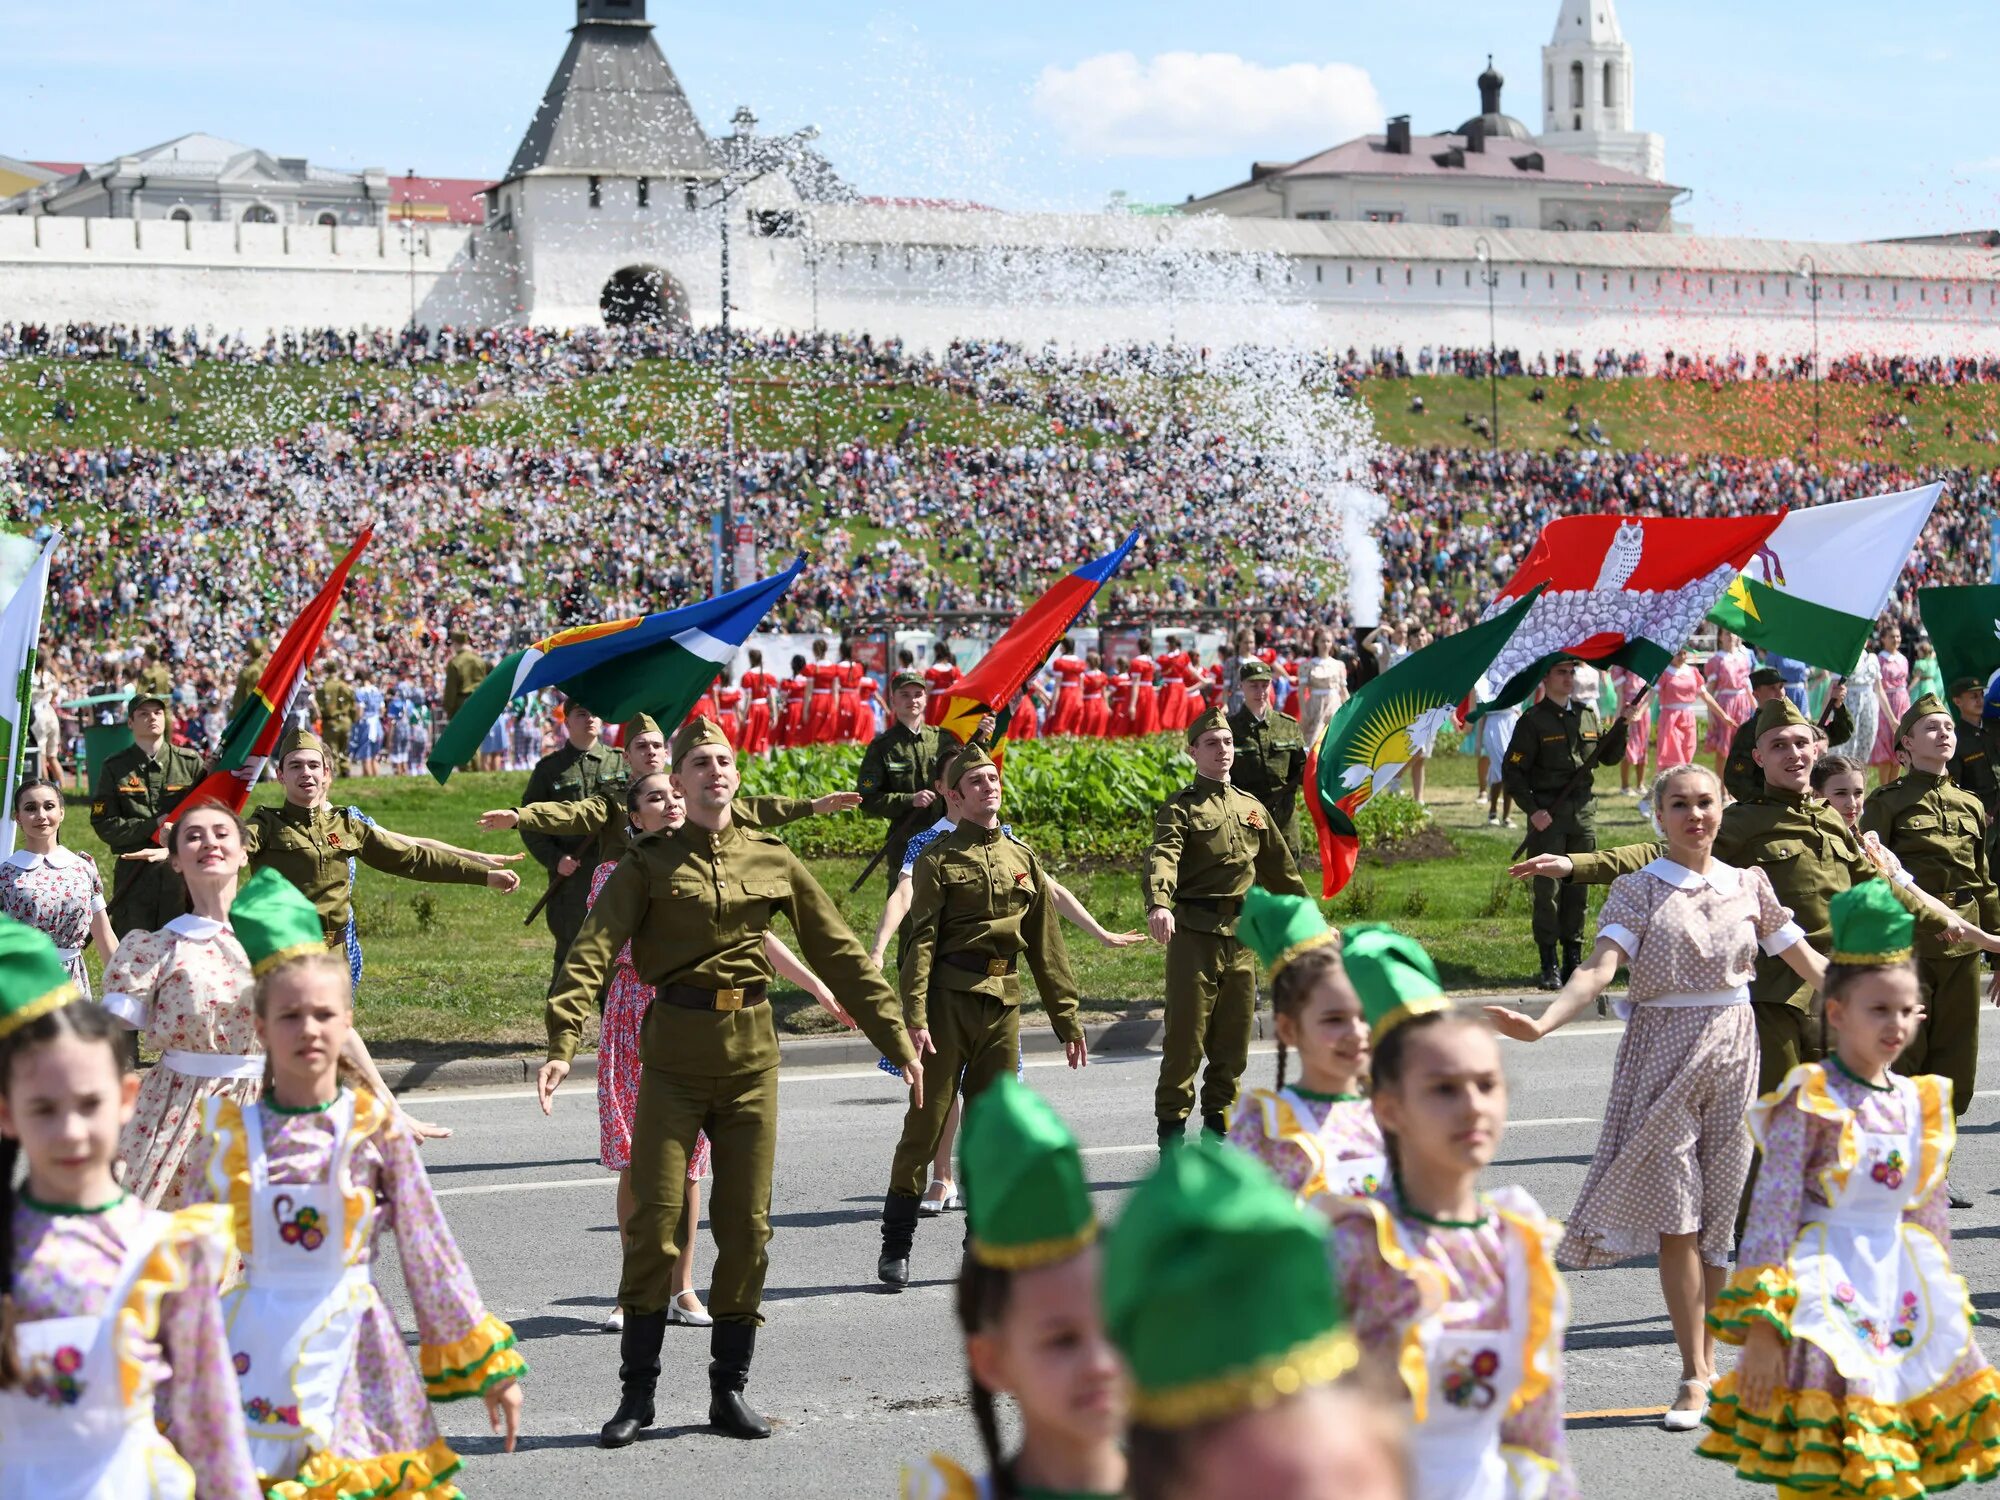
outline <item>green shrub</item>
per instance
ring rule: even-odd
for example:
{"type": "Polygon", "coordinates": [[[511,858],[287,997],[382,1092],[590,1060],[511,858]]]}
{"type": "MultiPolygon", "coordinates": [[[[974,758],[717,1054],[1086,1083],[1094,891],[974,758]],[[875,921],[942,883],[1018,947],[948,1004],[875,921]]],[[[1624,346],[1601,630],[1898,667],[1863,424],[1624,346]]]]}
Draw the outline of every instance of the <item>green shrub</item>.
{"type": "Polygon", "coordinates": [[[1336,918],[1348,922],[1368,920],[1372,917],[1380,900],[1381,890],[1377,883],[1367,878],[1353,878],[1336,899],[1333,910],[1336,918]]]}
{"type": "Polygon", "coordinates": [[[1401,793],[1390,793],[1372,798],[1362,806],[1355,820],[1358,838],[1363,849],[1395,844],[1431,827],[1433,821],[1430,808],[1401,793]]]}
{"type": "Polygon", "coordinates": [[[1402,913],[1405,918],[1420,918],[1427,912],[1429,904],[1429,894],[1422,886],[1416,886],[1406,892],[1402,905],[1402,913]]]}

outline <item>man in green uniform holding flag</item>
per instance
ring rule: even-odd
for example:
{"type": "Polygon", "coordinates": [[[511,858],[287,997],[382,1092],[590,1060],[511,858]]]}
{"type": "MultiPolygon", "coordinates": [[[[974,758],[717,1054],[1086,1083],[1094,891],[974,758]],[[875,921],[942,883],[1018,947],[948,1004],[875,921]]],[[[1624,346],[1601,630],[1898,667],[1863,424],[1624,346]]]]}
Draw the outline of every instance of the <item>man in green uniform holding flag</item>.
{"type": "Polygon", "coordinates": [[[1231,773],[1232,784],[1258,799],[1268,811],[1295,859],[1301,854],[1296,806],[1307,763],[1307,747],[1299,721],[1273,707],[1273,670],[1257,657],[1244,658],[1237,675],[1243,706],[1228,718],[1237,750],[1231,773]]]}
{"type": "Polygon", "coordinates": [[[126,706],[134,743],[104,760],[92,798],[91,826],[116,860],[107,914],[119,938],[134,930],[155,931],[188,910],[182,879],[161,860],[133,860],[126,857],[160,847],[153,838],[160,820],[204,777],[203,758],[192,750],[173,745],[166,735],[167,693],[143,688],[126,706]]]}

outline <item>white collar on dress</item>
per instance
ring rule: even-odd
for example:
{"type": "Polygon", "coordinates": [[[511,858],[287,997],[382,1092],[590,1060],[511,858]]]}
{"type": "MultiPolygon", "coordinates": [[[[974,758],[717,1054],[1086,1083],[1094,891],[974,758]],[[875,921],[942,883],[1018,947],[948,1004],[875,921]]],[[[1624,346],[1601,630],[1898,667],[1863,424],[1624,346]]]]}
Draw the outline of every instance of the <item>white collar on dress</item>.
{"type": "Polygon", "coordinates": [[[1741,879],[1741,870],[1711,858],[1707,873],[1697,873],[1664,856],[1644,866],[1644,872],[1677,889],[1693,890],[1705,885],[1725,896],[1736,895],[1741,879]]]}
{"type": "Polygon", "coordinates": [[[68,869],[84,863],[84,856],[74,851],[58,845],[46,855],[26,849],[17,849],[3,862],[7,865],[25,870],[32,870],[44,863],[57,870],[68,869]]]}
{"type": "Polygon", "coordinates": [[[208,941],[219,933],[229,930],[226,923],[219,922],[190,913],[175,918],[166,924],[164,930],[169,931],[180,937],[193,941],[208,941]]]}

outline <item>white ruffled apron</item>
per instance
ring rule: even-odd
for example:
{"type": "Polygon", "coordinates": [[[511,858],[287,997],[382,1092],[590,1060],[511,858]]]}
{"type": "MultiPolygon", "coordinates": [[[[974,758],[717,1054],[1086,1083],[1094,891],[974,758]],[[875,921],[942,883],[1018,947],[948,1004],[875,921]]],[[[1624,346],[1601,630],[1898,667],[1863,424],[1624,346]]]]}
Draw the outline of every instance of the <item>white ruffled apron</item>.
{"type": "MultiPolygon", "coordinates": [[[[1823,1350],[1846,1380],[1866,1382],[1871,1399],[1898,1406],[1940,1387],[1972,1339],[1972,1311],[1964,1280],[1952,1271],[1947,1252],[1932,1233],[1902,1216],[1921,1188],[1923,1113],[1921,1095],[1913,1081],[1895,1077],[1907,1124],[1901,1132],[1856,1131],[1859,1155],[1843,1184],[1824,1179],[1829,1206],[1806,1202],[1807,1218],[1795,1238],[1789,1262],[1798,1293],[1790,1330],[1823,1350]]],[[[1952,1130],[1948,1105],[1943,1112],[1945,1128],[1952,1130]]]]}
{"type": "MultiPolygon", "coordinates": [[[[1510,1227],[1505,1230],[1507,1325],[1502,1329],[1446,1330],[1436,1313],[1416,1325],[1427,1376],[1425,1411],[1407,1434],[1414,1475],[1413,1500],[1541,1500],[1548,1488],[1548,1470],[1527,1454],[1502,1447],[1500,1429],[1526,1373],[1529,1273],[1525,1238],[1510,1227]]],[[[1400,1221],[1392,1221],[1406,1256],[1421,1258],[1400,1221]]]]}
{"type": "Polygon", "coordinates": [[[313,1452],[329,1448],[338,1401],[362,1318],[371,1302],[368,1266],[350,1266],[346,1259],[346,1208],[338,1181],[354,1119],[354,1096],[350,1090],[329,1111],[337,1142],[324,1183],[270,1185],[259,1107],[252,1103],[241,1110],[250,1176],[251,1243],[245,1280],[223,1298],[229,1344],[242,1396],[251,1455],[260,1475],[289,1478],[313,1452]]]}
{"type": "Polygon", "coordinates": [[[1266,1123],[1266,1134],[1293,1142],[1303,1150],[1311,1161],[1318,1185],[1309,1180],[1301,1196],[1309,1201],[1323,1193],[1339,1196],[1371,1196],[1389,1176],[1386,1156],[1377,1154],[1341,1159],[1323,1134],[1334,1115],[1331,1107],[1316,1129],[1304,1127],[1311,1116],[1310,1103],[1287,1086],[1276,1091],[1298,1128],[1287,1131],[1274,1111],[1266,1123]]]}
{"type": "Polygon", "coordinates": [[[0,1392],[0,1500],[193,1500],[195,1474],[156,1427],[152,1400],[126,1404],[115,1341],[118,1319],[139,1274],[172,1222],[169,1214],[154,1211],[143,1218],[121,1263],[101,1314],[38,1320],[17,1325],[14,1341],[24,1378],[18,1387],[0,1392]]]}

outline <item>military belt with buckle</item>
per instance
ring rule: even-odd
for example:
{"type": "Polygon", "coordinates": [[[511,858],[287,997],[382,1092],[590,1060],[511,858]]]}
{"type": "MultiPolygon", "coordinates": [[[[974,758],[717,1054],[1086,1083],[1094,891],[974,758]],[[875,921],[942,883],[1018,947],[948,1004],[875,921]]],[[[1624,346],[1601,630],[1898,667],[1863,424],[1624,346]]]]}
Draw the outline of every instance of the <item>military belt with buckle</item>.
{"type": "Polygon", "coordinates": [[[942,955],[942,962],[960,970],[989,977],[1001,977],[1017,973],[1018,956],[1005,959],[992,959],[982,955],[970,953],[950,953],[942,955]]]}
{"type": "Polygon", "coordinates": [[[728,1012],[751,1008],[764,1003],[767,997],[767,985],[761,982],[746,987],[710,989],[684,984],[663,985],[656,987],[656,997],[659,1001],[682,1008],[705,1011],[728,1012]]]}

